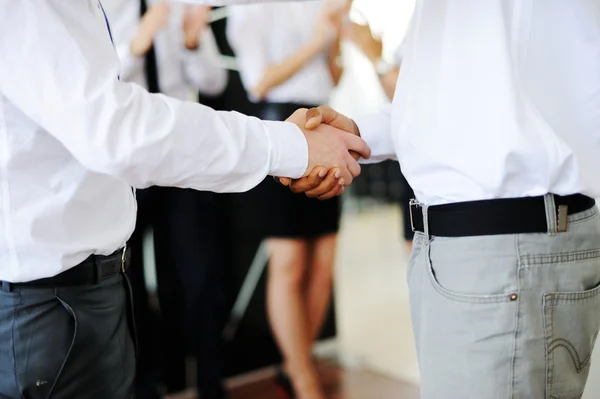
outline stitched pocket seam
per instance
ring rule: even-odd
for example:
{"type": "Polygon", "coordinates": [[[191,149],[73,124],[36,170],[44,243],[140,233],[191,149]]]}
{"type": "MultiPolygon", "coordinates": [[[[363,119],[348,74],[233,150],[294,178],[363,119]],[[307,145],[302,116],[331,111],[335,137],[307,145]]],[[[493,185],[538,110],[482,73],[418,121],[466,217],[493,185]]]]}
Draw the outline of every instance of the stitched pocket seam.
{"type": "Polygon", "coordinates": [[[69,359],[76,340],[78,327],[78,320],[76,315],[71,306],[57,295],[56,298],[62,305],[65,309],[73,318],[74,322],[73,337],[69,348],[66,356],[54,380],[54,382],[48,394],[47,399],[50,399],[57,385],[60,378],[69,359]]]}

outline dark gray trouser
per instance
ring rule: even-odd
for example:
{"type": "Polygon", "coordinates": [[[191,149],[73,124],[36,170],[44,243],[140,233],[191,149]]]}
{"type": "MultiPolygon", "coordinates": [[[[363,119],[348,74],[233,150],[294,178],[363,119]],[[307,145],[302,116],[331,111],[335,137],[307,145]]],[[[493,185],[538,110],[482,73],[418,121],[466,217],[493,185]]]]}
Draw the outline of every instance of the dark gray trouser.
{"type": "MultiPolygon", "coordinates": [[[[581,399],[590,368],[590,359],[600,327],[600,215],[595,208],[569,216],[568,233],[526,234],[456,238],[430,237],[426,234],[417,234],[408,272],[412,315],[421,374],[421,397],[427,399],[581,399]]],[[[550,230],[557,226],[554,213],[548,212],[550,230]]],[[[553,200],[546,197],[547,209],[553,209],[553,200]]]]}
{"type": "Polygon", "coordinates": [[[71,287],[49,288],[14,288],[10,291],[0,289],[0,399],[128,399],[132,397],[132,389],[135,370],[135,349],[128,326],[129,300],[124,277],[120,274],[93,284],[71,287]]]}

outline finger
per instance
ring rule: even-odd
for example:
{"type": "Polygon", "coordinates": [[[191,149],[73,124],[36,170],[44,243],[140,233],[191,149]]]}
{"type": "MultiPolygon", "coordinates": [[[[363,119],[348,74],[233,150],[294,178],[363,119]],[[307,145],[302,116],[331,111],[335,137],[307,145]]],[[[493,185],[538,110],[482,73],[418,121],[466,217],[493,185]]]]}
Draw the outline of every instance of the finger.
{"type": "Polygon", "coordinates": [[[352,175],[354,177],[355,177],[359,176],[361,172],[361,168],[359,164],[354,158],[350,158],[348,161],[348,166],[347,164],[348,169],[352,175]]]}
{"type": "Polygon", "coordinates": [[[306,192],[306,195],[311,198],[316,198],[328,193],[333,190],[337,190],[339,186],[344,184],[344,180],[339,178],[341,178],[341,174],[339,169],[333,169],[329,171],[326,177],[319,186],[306,192]]]}
{"type": "Polygon", "coordinates": [[[331,191],[330,192],[318,197],[319,200],[327,200],[343,194],[345,190],[345,186],[343,185],[338,185],[337,188],[331,191]]]}
{"type": "Polygon", "coordinates": [[[295,193],[303,193],[308,191],[314,189],[320,185],[327,175],[327,169],[322,167],[315,167],[308,176],[297,180],[292,180],[289,186],[291,191],[295,193]]]}
{"type": "Polygon", "coordinates": [[[290,185],[291,181],[291,179],[289,178],[273,176],[274,180],[278,183],[286,187],[290,185]]]}
{"type": "MultiPolygon", "coordinates": [[[[347,167],[340,169],[340,170],[342,177],[345,183],[345,185],[350,185],[352,182],[354,177],[353,175],[347,167]]],[[[352,159],[353,162],[357,162],[355,161],[352,159]]]]}
{"type": "Polygon", "coordinates": [[[357,136],[351,135],[342,135],[343,138],[349,150],[351,150],[359,154],[362,158],[366,159],[370,158],[371,154],[371,150],[364,140],[357,136]]]}

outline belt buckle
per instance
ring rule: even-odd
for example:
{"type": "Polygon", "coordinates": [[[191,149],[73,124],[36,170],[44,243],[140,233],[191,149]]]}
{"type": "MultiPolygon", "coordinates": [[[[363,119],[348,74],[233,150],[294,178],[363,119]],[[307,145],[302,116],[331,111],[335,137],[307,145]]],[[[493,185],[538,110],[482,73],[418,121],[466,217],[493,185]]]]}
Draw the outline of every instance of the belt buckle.
{"type": "Polygon", "coordinates": [[[419,205],[419,202],[415,199],[411,199],[409,202],[409,208],[410,220],[411,228],[413,233],[416,232],[416,228],[415,228],[414,224],[413,207],[415,207],[419,205]]]}

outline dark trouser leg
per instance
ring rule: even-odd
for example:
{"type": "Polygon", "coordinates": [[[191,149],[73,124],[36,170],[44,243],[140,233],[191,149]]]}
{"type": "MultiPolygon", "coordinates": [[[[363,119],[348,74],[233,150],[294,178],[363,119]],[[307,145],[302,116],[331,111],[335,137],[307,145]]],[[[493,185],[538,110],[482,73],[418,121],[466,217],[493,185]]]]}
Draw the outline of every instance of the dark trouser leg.
{"type": "Polygon", "coordinates": [[[70,287],[37,289],[27,288],[16,288],[11,292],[0,292],[0,398],[53,399],[128,399],[132,398],[135,369],[134,346],[128,326],[127,316],[129,304],[122,275],[118,275],[94,284],[70,287]]]}
{"type": "Polygon", "coordinates": [[[169,211],[168,224],[165,230],[169,245],[169,252],[172,265],[176,267],[180,275],[185,302],[185,324],[197,362],[197,378],[199,390],[210,397],[221,389],[220,355],[221,331],[226,317],[225,311],[224,279],[226,268],[226,253],[222,231],[223,222],[218,201],[219,196],[212,193],[201,193],[190,190],[172,189],[168,196],[169,211]]]}
{"type": "Polygon", "coordinates": [[[144,274],[143,249],[143,241],[146,230],[153,224],[153,220],[156,216],[157,208],[155,203],[158,199],[155,188],[137,191],[138,209],[136,228],[128,243],[131,250],[131,262],[127,272],[131,283],[133,295],[134,317],[136,326],[138,350],[135,389],[137,399],[149,399],[158,398],[157,387],[160,379],[158,357],[156,350],[159,340],[156,327],[159,323],[149,306],[149,296],[146,285],[144,274]]]}
{"type": "Polygon", "coordinates": [[[157,293],[161,311],[160,332],[160,347],[155,348],[159,354],[161,362],[163,379],[167,393],[176,393],[186,389],[186,346],[183,319],[183,299],[181,291],[181,280],[171,258],[170,237],[171,233],[167,228],[168,216],[171,212],[168,200],[171,192],[178,189],[160,188],[162,201],[160,210],[154,224],[154,242],[157,279],[157,293]]]}

